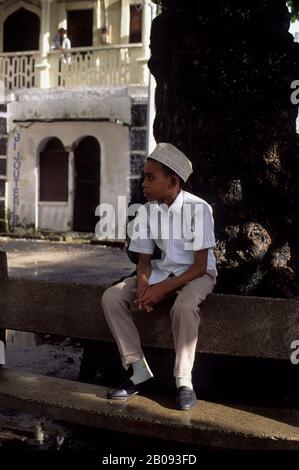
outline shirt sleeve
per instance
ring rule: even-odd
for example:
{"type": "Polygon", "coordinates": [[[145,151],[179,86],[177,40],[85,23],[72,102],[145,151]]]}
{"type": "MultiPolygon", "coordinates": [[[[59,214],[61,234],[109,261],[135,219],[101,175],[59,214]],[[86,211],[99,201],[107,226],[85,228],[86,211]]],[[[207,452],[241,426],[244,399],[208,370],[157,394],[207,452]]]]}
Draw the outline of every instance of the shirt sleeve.
{"type": "Polygon", "coordinates": [[[71,43],[69,38],[65,38],[65,49],[71,49],[71,43]]]}
{"type": "Polygon", "coordinates": [[[153,254],[155,246],[155,244],[150,234],[150,226],[148,218],[149,214],[145,207],[146,206],[141,206],[133,222],[133,227],[132,234],[130,242],[128,249],[130,251],[136,252],[144,254],[153,254]]]}
{"type": "Polygon", "coordinates": [[[210,205],[206,204],[195,204],[194,216],[192,218],[192,227],[191,229],[194,235],[192,241],[188,244],[188,248],[195,251],[213,248],[216,246],[214,230],[214,223],[212,209],[210,205]]]}
{"type": "Polygon", "coordinates": [[[54,36],[52,41],[51,48],[54,49],[58,47],[57,41],[58,43],[57,36],[54,36]]]}

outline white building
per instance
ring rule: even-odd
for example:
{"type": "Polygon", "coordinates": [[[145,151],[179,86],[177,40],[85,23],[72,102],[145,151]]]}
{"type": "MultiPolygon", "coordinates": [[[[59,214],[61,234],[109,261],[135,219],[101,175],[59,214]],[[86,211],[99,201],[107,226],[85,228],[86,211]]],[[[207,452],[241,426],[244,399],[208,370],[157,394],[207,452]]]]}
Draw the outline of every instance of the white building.
{"type": "Polygon", "coordinates": [[[149,34],[154,7],[149,0],[90,0],[86,1],[66,0],[0,0],[0,81],[3,97],[0,106],[0,219],[7,230],[36,230],[93,232],[96,224],[95,209],[99,203],[111,203],[116,207],[118,196],[125,196],[129,199],[140,174],[145,156],[146,122],[149,75],[147,64],[149,56],[149,34]],[[67,28],[72,47],[66,56],[51,47],[52,40],[60,27],[67,28]]]}

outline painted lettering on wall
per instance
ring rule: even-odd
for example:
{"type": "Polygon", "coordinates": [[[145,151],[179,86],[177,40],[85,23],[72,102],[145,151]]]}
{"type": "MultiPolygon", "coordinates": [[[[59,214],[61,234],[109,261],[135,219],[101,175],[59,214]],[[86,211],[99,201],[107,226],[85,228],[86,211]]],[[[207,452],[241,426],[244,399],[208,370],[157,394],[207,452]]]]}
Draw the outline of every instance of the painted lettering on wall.
{"type": "Polygon", "coordinates": [[[12,225],[16,225],[19,224],[19,218],[18,209],[20,204],[19,191],[20,174],[21,162],[21,157],[19,148],[19,144],[21,139],[21,136],[19,132],[14,133],[13,146],[13,202],[12,221],[12,225]]]}

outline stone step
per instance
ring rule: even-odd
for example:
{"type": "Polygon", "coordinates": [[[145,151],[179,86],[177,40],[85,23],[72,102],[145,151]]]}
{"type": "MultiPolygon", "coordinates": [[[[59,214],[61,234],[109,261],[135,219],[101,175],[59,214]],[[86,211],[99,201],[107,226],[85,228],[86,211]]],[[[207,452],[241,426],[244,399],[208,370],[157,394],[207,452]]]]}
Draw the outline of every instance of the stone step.
{"type": "Polygon", "coordinates": [[[299,413],[295,411],[214,403],[200,400],[192,410],[184,411],[174,410],[174,397],[156,396],[149,392],[135,396],[124,402],[114,401],[105,399],[108,388],[82,383],[39,375],[14,369],[2,368],[0,372],[0,407],[19,410],[33,414],[48,416],[55,419],[120,432],[215,448],[235,449],[292,450],[299,449],[299,413]]]}

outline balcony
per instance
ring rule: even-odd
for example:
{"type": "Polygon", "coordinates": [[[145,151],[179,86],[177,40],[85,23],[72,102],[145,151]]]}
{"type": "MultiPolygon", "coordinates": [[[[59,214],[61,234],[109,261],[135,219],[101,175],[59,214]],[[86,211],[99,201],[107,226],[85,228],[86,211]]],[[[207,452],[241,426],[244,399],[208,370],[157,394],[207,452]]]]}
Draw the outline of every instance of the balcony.
{"type": "Polygon", "coordinates": [[[44,58],[40,51],[31,51],[7,53],[0,54],[0,79],[6,92],[33,87],[39,88],[68,87],[87,85],[127,85],[134,84],[146,86],[148,82],[147,60],[144,56],[144,49],[141,44],[121,44],[121,45],[73,48],[64,53],[54,50],[49,52],[44,58]]]}

